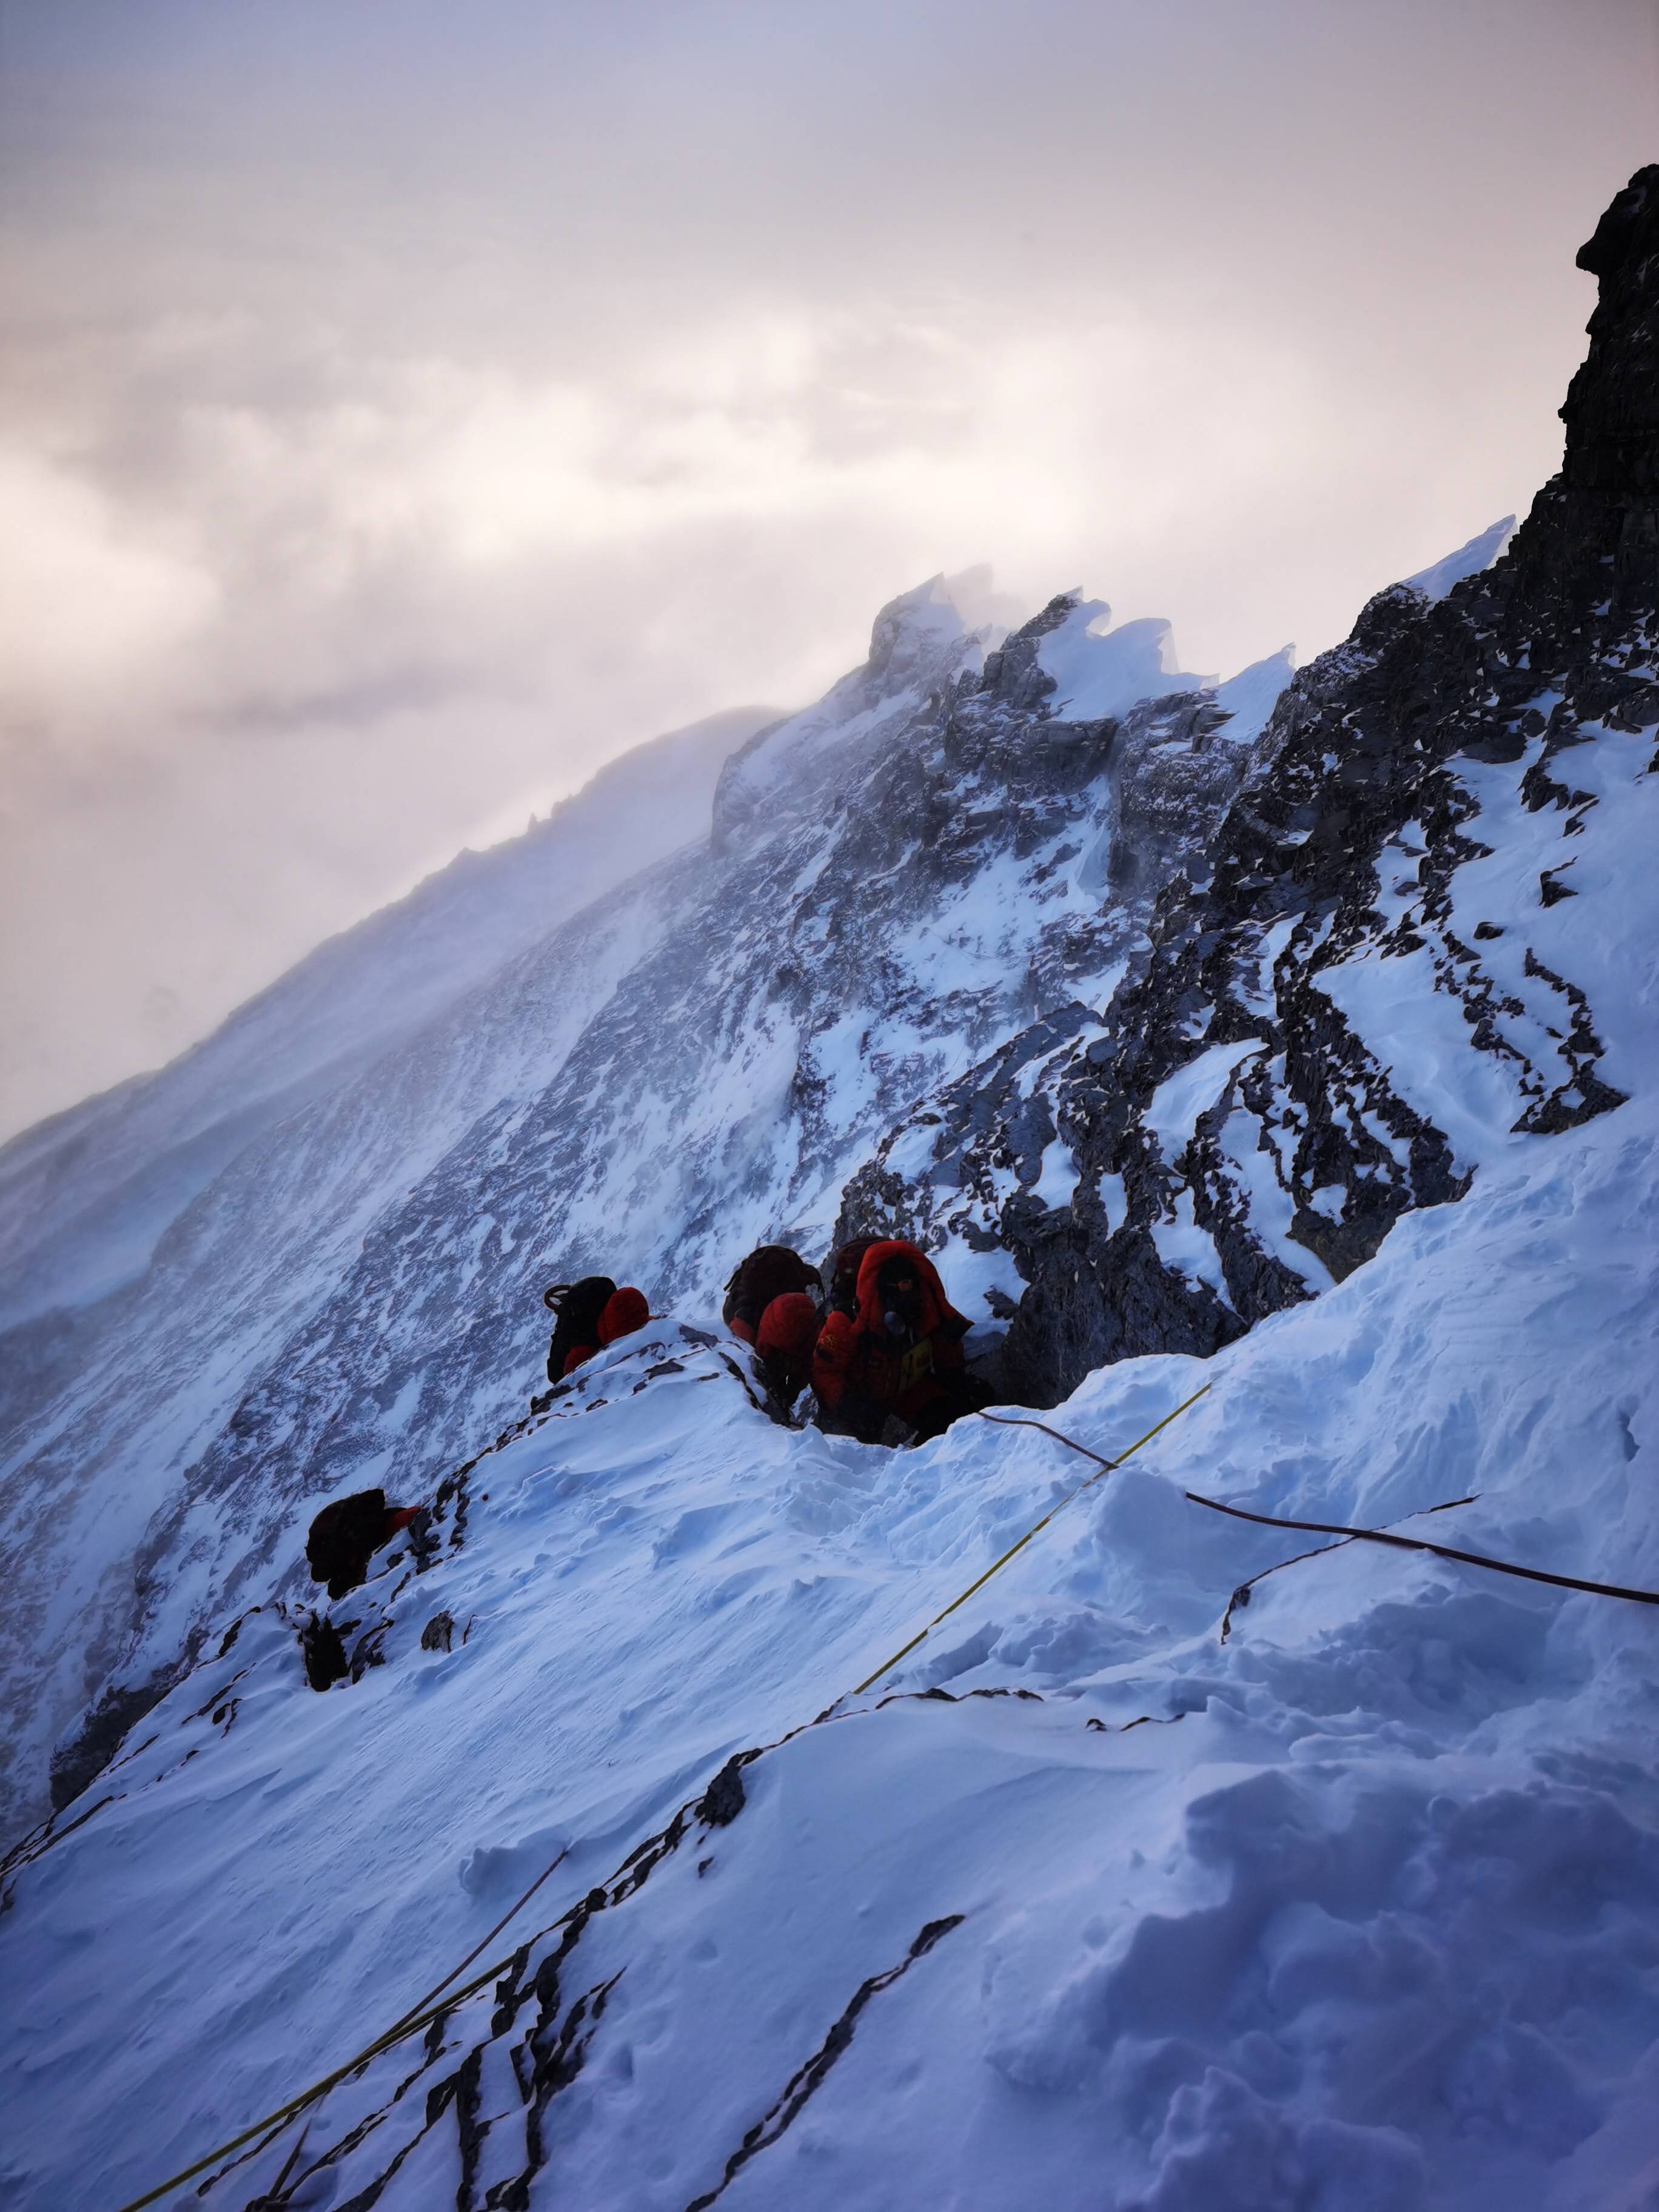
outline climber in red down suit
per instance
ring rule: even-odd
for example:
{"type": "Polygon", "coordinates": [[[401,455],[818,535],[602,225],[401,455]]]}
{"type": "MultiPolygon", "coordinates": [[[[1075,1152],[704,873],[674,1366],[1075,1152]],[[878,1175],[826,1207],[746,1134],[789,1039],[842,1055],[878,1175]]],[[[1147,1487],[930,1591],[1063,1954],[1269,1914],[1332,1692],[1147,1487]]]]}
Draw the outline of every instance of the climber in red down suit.
{"type": "Polygon", "coordinates": [[[961,1342],[971,1325],[949,1304],[936,1268],[915,1245],[900,1239],[871,1243],[859,1263],[854,1311],[830,1310],[818,1338],[812,1358],[812,1383],[828,1429],[877,1443],[888,1415],[895,1414],[912,1429],[918,1443],[941,1433],[952,1421],[988,1402],[988,1395],[965,1370],[961,1342]]]}

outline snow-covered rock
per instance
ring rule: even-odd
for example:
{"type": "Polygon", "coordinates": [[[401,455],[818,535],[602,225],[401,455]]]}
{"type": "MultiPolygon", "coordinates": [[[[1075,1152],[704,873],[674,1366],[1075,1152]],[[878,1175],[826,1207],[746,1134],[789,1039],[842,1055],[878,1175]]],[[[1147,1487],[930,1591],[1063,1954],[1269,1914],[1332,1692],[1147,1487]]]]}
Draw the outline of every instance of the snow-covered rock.
{"type": "MultiPolygon", "coordinates": [[[[361,1678],[316,1697],[300,1669],[295,1581],[219,1636],[37,1855],[12,1868],[0,1935],[10,1998],[0,2166],[18,2206],[119,2205],[345,2062],[423,1997],[563,1850],[564,1859],[477,1964],[506,1970],[325,2099],[289,2178],[305,2207],[565,2204],[685,2211],[722,2185],[733,2205],[1328,2209],[1633,2206],[1656,2154],[1652,2078],[1659,2042],[1659,1612],[1354,1543],[1272,1574],[1219,1633],[1238,1583],[1324,1541],[1226,1520],[1187,1501],[1187,1486],[1269,1513],[1387,1526],[1558,1571],[1657,1588],[1659,1115],[1651,1099],[1506,1160],[1459,1206],[1418,1212],[1342,1285],[1204,1361],[1152,1356],[1100,1370],[1056,1417],[1069,1435],[1111,1455],[1207,1380],[1210,1395],[1083,1499],[866,1696],[847,1695],[1091,1468],[1043,1434],[970,1422],[912,1455],[777,1427],[751,1404],[732,1342],[702,1343],[666,1316],[448,1489],[428,1572],[404,1558],[334,1607],[361,1678]]],[[[297,2126],[229,2167],[205,2203],[251,2208],[295,2148],[297,2126]]]]}
{"type": "MultiPolygon", "coordinates": [[[[206,2186],[208,2204],[369,2205],[1050,2204],[1126,2212],[1636,2207],[1659,2172],[1659,1803],[1653,1773],[1659,1610],[1356,1542],[1285,1566],[1309,1539],[1208,1513],[1188,1490],[1285,1517],[1415,1531],[1545,1571],[1659,1590],[1654,1338],[1659,1146],[1656,599],[1659,595],[1659,169],[1615,202],[1582,258],[1602,285],[1563,465],[1499,559],[1380,592],[1344,646],[1293,675],[1286,653],[1220,687],[1174,673],[1165,636],[1068,593],[1006,634],[980,586],[927,584],[882,612],[866,667],[733,757],[704,836],[532,935],[507,934],[449,990],[280,1097],[216,1040],[224,1092],[198,1109],[190,1060],[0,1155],[36,1241],[80,1221],[76,1272],[5,1339],[6,1686],[20,1825],[58,1731],[57,1812],[13,1852],[0,1930],[12,2017],[0,2180],[20,2207],[119,2202],[352,2057],[476,1944],[495,1972],[206,2186]],[[768,1421],[738,1347],[708,1325],[725,1273],[750,1243],[881,1228],[921,1237],[974,1317],[1006,1322],[1005,1385],[1085,1447],[1111,1455],[1199,1387],[1210,1393],[885,1673],[880,1663],[1093,1468],[1049,1435],[974,1421],[904,1455],[768,1421]],[[331,1608],[351,1666],[325,1697],[306,1686],[303,1528],[321,1498],[372,1482],[435,1499],[440,1540],[331,1608]],[[532,1413],[546,1279],[598,1264],[645,1285],[661,1318],[532,1413]],[[562,1850],[522,1916],[489,1931],[562,1850]]],[[[330,1006],[376,1005],[376,955],[331,947],[330,1006]]]]}

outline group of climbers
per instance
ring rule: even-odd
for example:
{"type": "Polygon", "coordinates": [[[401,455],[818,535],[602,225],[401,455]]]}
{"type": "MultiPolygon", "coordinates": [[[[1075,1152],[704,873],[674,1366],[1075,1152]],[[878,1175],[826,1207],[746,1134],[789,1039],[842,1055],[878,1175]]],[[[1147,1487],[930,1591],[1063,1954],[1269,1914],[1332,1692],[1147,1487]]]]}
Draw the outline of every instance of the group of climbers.
{"type": "MultiPolygon", "coordinates": [[[[820,1273],[790,1246],[763,1244],[742,1260],[726,1285],[721,1318],[732,1334],[752,1346],[770,1404],[787,1413],[811,1387],[821,1427],[874,1443],[895,1419],[910,1441],[924,1441],[989,1401],[984,1388],[967,1371],[962,1347],[970,1323],[950,1304],[935,1267],[917,1245],[902,1238],[865,1237],[845,1243],[832,1255],[827,1297],[820,1273]]],[[[557,1317],[546,1364],[549,1380],[557,1383],[599,1350],[646,1324],[650,1309],[641,1291],[597,1275],[548,1289],[544,1300],[557,1317]]]]}
{"type": "Polygon", "coordinates": [[[903,1239],[869,1237],[844,1243],[832,1257],[827,1299],[817,1271],[786,1245],[763,1245],[741,1262],[727,1285],[722,1317],[733,1334],[753,1344],[771,1399],[787,1409],[810,1384],[817,1401],[819,1426],[872,1443],[880,1441],[893,1419],[915,1443],[939,1435],[954,1420],[988,1402],[988,1393],[967,1371],[962,1347],[970,1323],[950,1305],[936,1268],[919,1247],[903,1239]]]}
{"type": "MultiPolygon", "coordinates": [[[[313,1581],[325,1584],[330,1600],[338,1599],[367,1581],[371,1560],[404,1529],[414,1529],[417,1548],[429,1515],[427,1508],[389,1506],[381,1489],[371,1489],[333,1501],[315,1516],[307,1536],[307,1558],[313,1581]]],[[[650,1317],[647,1300],[637,1288],[595,1275],[568,1285],[555,1285],[544,1292],[544,1303],[556,1318],[547,1360],[549,1380],[556,1382],[609,1345],[643,1327],[650,1317]]],[[[325,1688],[335,1675],[325,1666],[325,1678],[313,1686],[325,1688]]],[[[308,1656],[308,1670],[317,1674],[308,1656]]]]}
{"type": "MultiPolygon", "coordinates": [[[[810,1386],[817,1401],[817,1419],[825,1430],[877,1443],[895,1419],[910,1441],[925,1441],[989,1400],[985,1389],[967,1370],[962,1347],[970,1323],[951,1306],[935,1267],[918,1246],[904,1239],[866,1237],[843,1243],[832,1256],[827,1297],[820,1272],[788,1245],[763,1244],[742,1260],[726,1285],[721,1318],[735,1337],[753,1346],[770,1404],[787,1413],[810,1386]]],[[[639,1290],[594,1276],[548,1289],[544,1300],[557,1318],[546,1362],[549,1381],[557,1383],[602,1349],[646,1324],[649,1304],[639,1290]]]]}
{"type": "MultiPolygon", "coordinates": [[[[827,1296],[818,1271],[788,1246],[763,1245],[742,1261],[726,1285],[721,1317],[734,1336],[752,1346],[770,1406],[786,1420],[810,1386],[821,1428],[874,1443],[893,1437],[916,1443],[938,1436],[956,1419],[990,1402],[990,1394],[966,1369],[962,1344],[971,1325],[949,1303],[935,1266],[913,1242],[872,1237],[844,1243],[832,1256],[827,1296]]],[[[306,1551],[312,1577],[336,1600],[367,1580],[372,1558],[406,1528],[419,1547],[426,1508],[392,1506],[376,1488],[336,1500],[315,1516],[306,1551]]],[[[599,1275],[549,1287],[543,1297],[556,1318],[546,1360],[549,1381],[557,1384],[599,1352],[644,1327],[652,1316],[642,1291],[599,1275]]]]}

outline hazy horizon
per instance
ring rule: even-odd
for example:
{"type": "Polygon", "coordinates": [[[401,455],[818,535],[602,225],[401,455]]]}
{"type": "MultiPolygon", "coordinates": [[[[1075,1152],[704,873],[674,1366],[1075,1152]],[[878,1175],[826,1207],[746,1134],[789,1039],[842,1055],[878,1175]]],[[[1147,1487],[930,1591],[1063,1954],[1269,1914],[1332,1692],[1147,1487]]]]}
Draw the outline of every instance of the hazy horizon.
{"type": "Polygon", "coordinates": [[[1,1136],[182,1049],[318,942],[382,904],[462,847],[510,834],[630,745],[750,700],[802,705],[862,656],[877,607],[931,574],[983,562],[1027,606],[1079,584],[1127,617],[1168,616],[1185,665],[1224,675],[1291,641],[1304,659],[1343,635],[1366,596],[1526,505],[1559,459],[1559,406],[1595,295],[1572,256],[1613,192],[1654,149],[1659,29],[1647,0],[1430,6],[999,4],[563,6],[484,0],[461,22],[434,0],[229,12],[207,0],[13,0],[0,9],[0,210],[9,280],[0,374],[0,476],[9,490],[0,592],[1,1136]]]}

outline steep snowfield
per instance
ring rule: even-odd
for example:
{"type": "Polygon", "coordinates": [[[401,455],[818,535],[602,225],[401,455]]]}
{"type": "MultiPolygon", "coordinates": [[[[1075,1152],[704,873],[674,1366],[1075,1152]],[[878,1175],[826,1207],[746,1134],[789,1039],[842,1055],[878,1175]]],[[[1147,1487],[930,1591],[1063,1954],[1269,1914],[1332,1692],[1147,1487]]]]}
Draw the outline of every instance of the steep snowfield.
{"type": "MultiPolygon", "coordinates": [[[[702,1790],[731,1753],[829,1717],[742,1769],[744,1805],[726,1826],[692,1818],[636,1891],[616,1882],[551,1970],[556,1933],[531,1945],[507,2002],[481,1994],[335,2092],[312,2121],[290,2202],[305,2207],[511,2203],[682,2209],[706,2195],[873,1977],[848,2043],[784,2131],[737,2170],[732,2205],[1193,2208],[1636,2208],[1659,2182],[1659,1798],[1650,1755],[1659,1694],[1659,1611],[1354,1544],[1272,1576],[1217,1636],[1237,1583],[1322,1541],[1224,1520],[1185,1501],[1184,1486],[1276,1514],[1395,1526],[1541,1568],[1659,1589],[1658,1113],[1650,1097],[1576,1133],[1522,1139],[1465,1202],[1407,1218],[1370,1267],[1206,1362],[1145,1358],[1097,1374],[1054,1420],[1109,1454],[1207,1380],[1211,1395],[1060,1520],[867,1697],[844,1695],[1090,1469],[1045,1435],[972,1423],[913,1455],[777,1429],[751,1407],[724,1343],[701,1347],[666,1318],[467,1477],[464,1542],[418,1579],[403,1564],[334,1609],[377,1637],[385,1664],[319,1698],[306,1688],[292,1631],[270,1603],[152,1713],[62,1841],[15,1874],[1,1936],[15,2039],[0,2126],[9,2204],[115,2206],[352,2055],[457,1962],[562,1845],[569,1855],[486,1961],[555,1923],[702,1790]],[[449,1653],[421,1648],[422,1626],[441,1610],[457,1624],[449,1653]],[[488,2191],[525,2172],[531,2196],[488,2191]]],[[[289,2156],[294,2130],[207,2192],[207,2204],[249,2204],[289,2156]]]]}
{"type": "Polygon", "coordinates": [[[55,1812],[7,1861],[0,1929],[12,2068],[0,2088],[0,2202],[114,2207],[412,2016],[307,2116],[171,2202],[325,2209],[940,2205],[1141,2212],[1651,2212],[1659,2203],[1659,1606],[1214,1514],[1187,1491],[1294,1520],[1391,1526],[1534,1568],[1659,1591],[1659,167],[1621,193],[1579,257],[1601,295],[1567,403],[1565,462],[1511,541],[1504,525],[1366,605],[1346,643],[1291,677],[1286,653],[1218,688],[1175,673],[1167,632],[1066,593],[1005,635],[978,578],[928,583],[882,610],[863,668],[732,757],[713,796],[712,831],[537,933],[542,890],[492,905],[518,865],[487,858],[331,953],[197,1057],[9,1149],[10,1198],[34,1224],[87,1224],[46,1310],[5,1336],[5,1534],[16,1561],[0,1617],[13,1833],[52,1763],[55,1812]],[[823,1246],[866,1229],[921,1237],[993,1346],[1001,1380],[1088,1449],[1116,1453],[1199,1387],[1208,1392],[1129,1462],[1072,1495],[1091,1462],[1039,1427],[975,1421],[901,1455],[769,1422],[713,1310],[731,1262],[761,1236],[823,1246]],[[349,1679],[315,1695],[301,1655],[319,1633],[300,1551],[319,1500],[371,1482],[433,1501],[438,1540],[332,1608],[349,1679]],[[598,1264],[644,1283],[660,1317],[539,1399],[543,1282],[598,1264]],[[293,1098],[247,1038],[283,1039],[284,1005],[313,1037],[293,1098]],[[1054,1520],[981,1588],[985,1570],[1048,1512],[1054,1520]],[[425,899],[443,911],[427,1000],[425,899]]]}

